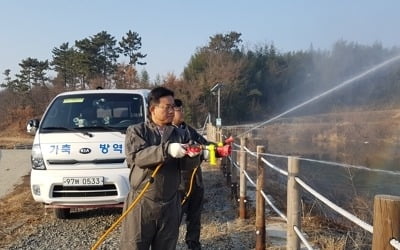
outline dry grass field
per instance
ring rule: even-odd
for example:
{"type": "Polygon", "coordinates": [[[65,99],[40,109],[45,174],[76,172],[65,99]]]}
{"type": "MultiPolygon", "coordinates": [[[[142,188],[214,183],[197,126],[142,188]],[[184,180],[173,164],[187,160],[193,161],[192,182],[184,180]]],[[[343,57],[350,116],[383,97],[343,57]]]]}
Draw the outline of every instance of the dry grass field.
{"type": "Polygon", "coordinates": [[[36,230],[36,226],[46,220],[45,212],[42,204],[34,202],[30,191],[29,182],[29,176],[24,176],[22,184],[16,186],[13,192],[10,193],[0,200],[0,216],[1,220],[0,225],[0,249],[8,245],[16,239],[28,235],[36,230]]]}

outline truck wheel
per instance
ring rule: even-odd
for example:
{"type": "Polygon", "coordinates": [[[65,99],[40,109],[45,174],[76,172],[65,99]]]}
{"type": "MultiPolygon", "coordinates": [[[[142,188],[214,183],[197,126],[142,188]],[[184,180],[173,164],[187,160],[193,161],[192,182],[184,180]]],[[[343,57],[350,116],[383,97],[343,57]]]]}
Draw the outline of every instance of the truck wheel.
{"type": "Polygon", "coordinates": [[[70,208],[55,208],[54,211],[55,217],[59,219],[68,219],[70,214],[70,208]]]}

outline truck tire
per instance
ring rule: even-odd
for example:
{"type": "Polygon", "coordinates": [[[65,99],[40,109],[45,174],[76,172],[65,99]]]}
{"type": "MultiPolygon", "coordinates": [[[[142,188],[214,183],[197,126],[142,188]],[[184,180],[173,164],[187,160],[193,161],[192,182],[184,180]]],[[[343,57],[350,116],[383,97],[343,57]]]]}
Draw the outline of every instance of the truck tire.
{"type": "Polygon", "coordinates": [[[70,208],[55,208],[54,210],[54,214],[56,218],[61,219],[68,219],[70,215],[70,208]]]}

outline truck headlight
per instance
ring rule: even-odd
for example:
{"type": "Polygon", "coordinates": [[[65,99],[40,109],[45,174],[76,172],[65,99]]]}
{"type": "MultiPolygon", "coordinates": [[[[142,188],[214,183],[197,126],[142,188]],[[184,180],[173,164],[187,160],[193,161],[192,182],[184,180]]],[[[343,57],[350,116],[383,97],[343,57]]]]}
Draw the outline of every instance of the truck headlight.
{"type": "Polygon", "coordinates": [[[32,147],[31,159],[32,167],[33,169],[40,170],[44,170],[46,169],[41,151],[39,144],[34,144],[32,147]]]}

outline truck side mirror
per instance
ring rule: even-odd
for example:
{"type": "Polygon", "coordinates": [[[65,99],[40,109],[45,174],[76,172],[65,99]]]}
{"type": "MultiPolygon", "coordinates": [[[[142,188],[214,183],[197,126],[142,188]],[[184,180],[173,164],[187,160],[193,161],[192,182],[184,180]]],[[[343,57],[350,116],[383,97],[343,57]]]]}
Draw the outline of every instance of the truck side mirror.
{"type": "Polygon", "coordinates": [[[28,121],[27,126],[27,133],[33,135],[35,135],[37,130],[39,126],[39,120],[37,119],[32,119],[28,121]]]}

